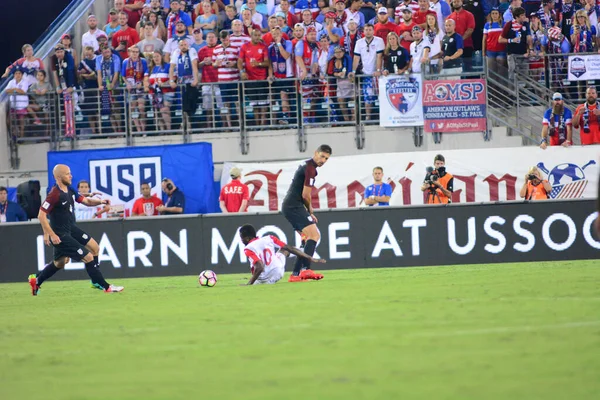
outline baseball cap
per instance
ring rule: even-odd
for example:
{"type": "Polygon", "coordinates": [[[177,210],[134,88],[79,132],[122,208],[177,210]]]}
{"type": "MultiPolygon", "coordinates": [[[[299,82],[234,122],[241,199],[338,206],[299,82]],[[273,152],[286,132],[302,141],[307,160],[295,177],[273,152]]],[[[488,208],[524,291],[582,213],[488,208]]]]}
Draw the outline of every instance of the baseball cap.
{"type": "Polygon", "coordinates": [[[118,10],[116,8],[112,8],[109,10],[109,14],[118,14],[118,10]]]}
{"type": "Polygon", "coordinates": [[[309,26],[306,30],[306,34],[313,32],[316,32],[316,28],[312,26],[309,26]]]}
{"type": "Polygon", "coordinates": [[[562,94],[558,92],[555,92],[552,97],[552,100],[563,100],[562,94]]]}
{"type": "Polygon", "coordinates": [[[348,24],[353,23],[358,24],[358,23],[355,19],[351,18],[348,20],[348,24]]]}
{"type": "Polygon", "coordinates": [[[422,28],[419,25],[415,25],[412,29],[413,32],[416,31],[422,32],[422,28]]]}
{"type": "Polygon", "coordinates": [[[399,11],[403,12],[401,13],[408,12],[412,14],[412,10],[408,7],[404,7],[399,11]]]}
{"type": "Polygon", "coordinates": [[[342,2],[340,3],[345,3],[345,0],[336,0],[335,3],[336,4],[342,2]]]}
{"type": "Polygon", "coordinates": [[[385,7],[380,7],[378,10],[378,14],[387,14],[388,12],[387,8],[385,7]]]}
{"type": "Polygon", "coordinates": [[[537,12],[534,12],[530,13],[529,17],[532,18],[539,18],[537,12]]]}
{"type": "Polygon", "coordinates": [[[286,18],[286,17],[285,13],[281,12],[278,12],[274,15],[277,17],[279,17],[286,18]]]}
{"type": "Polygon", "coordinates": [[[176,24],[177,26],[177,24],[181,24],[185,25],[185,22],[181,19],[177,21],[176,24]]]}
{"type": "Polygon", "coordinates": [[[96,15],[92,14],[90,14],[87,19],[88,20],[92,18],[96,18],[96,15]]]}
{"type": "Polygon", "coordinates": [[[202,29],[200,28],[195,28],[193,31],[194,34],[198,33],[202,33],[202,29]]]}
{"type": "Polygon", "coordinates": [[[336,18],[336,13],[334,12],[328,12],[325,14],[325,18],[334,19],[336,18]]]}
{"type": "Polygon", "coordinates": [[[71,39],[71,35],[67,33],[66,33],[61,36],[61,40],[66,39],[64,38],[68,38],[71,39]]]}
{"type": "Polygon", "coordinates": [[[102,37],[107,39],[109,37],[103,32],[101,32],[97,34],[96,39],[102,38],[102,37]]]}
{"type": "Polygon", "coordinates": [[[55,51],[63,50],[64,52],[65,48],[62,44],[57,44],[54,48],[55,51]]]}
{"type": "Polygon", "coordinates": [[[240,177],[241,175],[241,171],[239,168],[235,167],[234,167],[230,169],[229,173],[230,177],[235,178],[240,177]]]}

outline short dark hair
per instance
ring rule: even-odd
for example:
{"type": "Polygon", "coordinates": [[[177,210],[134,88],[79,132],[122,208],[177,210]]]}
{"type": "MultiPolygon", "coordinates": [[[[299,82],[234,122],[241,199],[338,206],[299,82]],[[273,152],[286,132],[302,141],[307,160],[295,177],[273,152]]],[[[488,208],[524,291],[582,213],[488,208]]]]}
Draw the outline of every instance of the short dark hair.
{"type": "Polygon", "coordinates": [[[47,75],[46,71],[44,69],[40,69],[35,73],[42,73],[45,78],[47,75]]]}
{"type": "Polygon", "coordinates": [[[437,154],[434,159],[434,163],[436,161],[441,161],[445,163],[445,159],[443,155],[439,154],[437,154]]]}
{"type": "Polygon", "coordinates": [[[81,185],[85,183],[86,185],[87,183],[88,187],[90,186],[89,182],[86,180],[80,180],[77,185],[77,189],[79,189],[81,185]]]}
{"type": "Polygon", "coordinates": [[[369,23],[368,23],[363,26],[363,31],[364,29],[364,28],[369,27],[374,28],[374,25],[369,23]]]}
{"type": "Polygon", "coordinates": [[[222,30],[219,35],[221,39],[225,39],[230,36],[230,34],[228,30],[222,30]]]}
{"type": "Polygon", "coordinates": [[[0,192],[1,192],[3,191],[8,192],[7,188],[3,186],[0,186],[0,192]]]}
{"type": "Polygon", "coordinates": [[[143,182],[142,184],[141,182],[140,188],[145,185],[149,185],[147,186],[151,187],[149,183],[147,182],[143,182]]]}
{"type": "Polygon", "coordinates": [[[332,154],[332,149],[329,145],[323,144],[324,145],[320,145],[317,150],[318,152],[322,152],[326,153],[330,155],[332,154]]]}
{"type": "Polygon", "coordinates": [[[380,170],[383,174],[383,168],[379,166],[377,166],[373,168],[373,172],[376,170],[380,170]]]}
{"type": "Polygon", "coordinates": [[[515,19],[526,13],[525,9],[521,7],[516,7],[512,12],[514,20],[515,19]]]}
{"type": "Polygon", "coordinates": [[[239,230],[240,233],[243,238],[252,238],[256,237],[256,229],[250,224],[244,224],[239,230]]]}

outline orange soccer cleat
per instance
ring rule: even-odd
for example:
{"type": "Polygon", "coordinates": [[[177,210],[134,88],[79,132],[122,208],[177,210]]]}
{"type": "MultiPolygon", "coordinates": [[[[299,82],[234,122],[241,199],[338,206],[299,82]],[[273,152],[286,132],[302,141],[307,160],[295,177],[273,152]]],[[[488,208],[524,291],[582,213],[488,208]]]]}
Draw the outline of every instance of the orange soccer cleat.
{"type": "Polygon", "coordinates": [[[319,280],[323,279],[324,275],[316,273],[310,269],[306,269],[306,270],[301,271],[299,277],[305,280],[319,280]]]}
{"type": "Polygon", "coordinates": [[[290,275],[288,282],[298,282],[305,281],[305,279],[304,279],[299,276],[290,275]]]}

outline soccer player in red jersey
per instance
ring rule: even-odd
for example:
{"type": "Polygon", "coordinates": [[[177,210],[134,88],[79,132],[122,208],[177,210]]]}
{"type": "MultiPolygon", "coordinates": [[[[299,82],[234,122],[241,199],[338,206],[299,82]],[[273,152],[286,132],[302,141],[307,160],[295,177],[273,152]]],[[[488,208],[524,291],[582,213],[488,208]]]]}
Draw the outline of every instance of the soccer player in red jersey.
{"type": "MultiPolygon", "coordinates": [[[[311,257],[314,253],[318,242],[321,237],[316,225],[318,221],[314,214],[312,203],[312,192],[317,174],[317,168],[323,166],[331,156],[332,150],[329,145],[321,145],[314,153],[312,158],[301,163],[295,173],[291,184],[283,201],[282,208],[282,212],[285,217],[291,224],[296,231],[301,232],[306,236],[306,243],[304,247],[304,252],[311,257]]],[[[319,280],[323,278],[323,274],[318,274],[310,269],[310,260],[298,258],[295,265],[293,272],[289,279],[289,282],[295,282],[312,279],[319,280]]]]}
{"type": "Polygon", "coordinates": [[[102,289],[106,292],[120,292],[125,288],[108,284],[103,277],[98,267],[98,251],[99,247],[96,241],[75,225],[74,210],[74,202],[82,203],[91,207],[97,206],[101,204],[110,204],[109,200],[103,200],[91,197],[84,197],[76,192],[71,186],[72,182],[70,167],[60,164],[54,167],[53,174],[57,184],[52,188],[41,207],[38,216],[44,232],[44,242],[48,245],[52,245],[54,249],[54,260],[46,265],[44,269],[36,275],[30,275],[28,280],[32,291],[32,295],[36,296],[43,282],[51,277],[63,267],[67,258],[83,262],[86,270],[91,279],[94,286],[102,289]]]}

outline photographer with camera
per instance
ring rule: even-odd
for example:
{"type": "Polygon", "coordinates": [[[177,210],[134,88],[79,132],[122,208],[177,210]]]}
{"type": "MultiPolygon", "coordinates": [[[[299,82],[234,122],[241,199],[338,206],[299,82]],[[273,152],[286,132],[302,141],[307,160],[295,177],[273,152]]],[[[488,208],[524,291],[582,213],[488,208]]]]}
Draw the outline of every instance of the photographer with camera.
{"type": "Polygon", "coordinates": [[[173,181],[168,178],[163,178],[161,184],[162,190],[168,197],[164,205],[159,205],[156,209],[160,215],[183,214],[185,207],[185,198],[184,193],[180,190],[174,185],[173,181]]]}
{"type": "Polygon", "coordinates": [[[520,191],[520,197],[529,200],[547,200],[552,189],[552,188],[548,181],[542,178],[541,173],[537,167],[533,166],[529,170],[525,177],[525,182],[522,187],[520,191]]]}
{"type": "Polygon", "coordinates": [[[445,163],[445,158],[440,153],[434,157],[434,167],[427,167],[427,174],[422,185],[421,190],[426,193],[425,204],[446,204],[451,203],[451,198],[453,190],[453,177],[450,173],[446,172],[445,163]]]}

